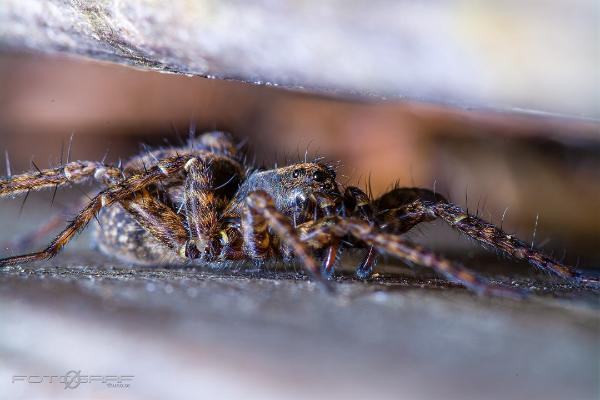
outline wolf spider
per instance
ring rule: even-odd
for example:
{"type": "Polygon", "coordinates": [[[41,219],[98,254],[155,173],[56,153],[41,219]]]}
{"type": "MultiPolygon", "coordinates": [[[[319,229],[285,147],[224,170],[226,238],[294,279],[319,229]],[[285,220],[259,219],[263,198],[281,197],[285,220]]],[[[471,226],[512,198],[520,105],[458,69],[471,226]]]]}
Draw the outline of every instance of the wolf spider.
{"type": "Polygon", "coordinates": [[[122,167],[91,161],[74,161],[55,167],[0,179],[0,197],[80,183],[92,177],[106,187],[91,199],[61,233],[42,251],[0,259],[0,267],[52,258],[95,217],[99,223],[95,235],[97,245],[104,253],[134,264],[179,264],[194,260],[207,263],[237,260],[251,260],[259,263],[276,258],[287,260],[297,257],[308,274],[327,287],[341,249],[351,247],[365,249],[364,257],[356,269],[356,275],[363,279],[370,277],[379,254],[388,254],[408,263],[428,267],[480,294],[518,296],[522,293],[510,288],[491,287],[486,280],[461,266],[404,239],[401,235],[420,223],[441,219],[457,230],[485,245],[516,259],[524,260],[542,270],[573,281],[581,279],[577,271],[550,258],[513,236],[469,213],[429,190],[416,188],[396,188],[376,199],[371,199],[358,187],[349,187],[340,192],[334,168],[319,162],[304,162],[273,169],[252,169],[245,167],[239,146],[228,133],[211,131],[197,137],[191,136],[187,145],[149,151],[132,159],[122,167]]]}

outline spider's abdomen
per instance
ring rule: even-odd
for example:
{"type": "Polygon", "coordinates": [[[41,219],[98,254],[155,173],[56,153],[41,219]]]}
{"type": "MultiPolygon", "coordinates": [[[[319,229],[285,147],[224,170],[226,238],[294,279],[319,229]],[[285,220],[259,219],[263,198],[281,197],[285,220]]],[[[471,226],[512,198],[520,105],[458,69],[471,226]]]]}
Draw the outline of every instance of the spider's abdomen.
{"type": "Polygon", "coordinates": [[[105,254],[124,262],[140,265],[151,265],[180,264],[186,261],[181,257],[156,239],[136,222],[132,215],[125,211],[121,205],[115,204],[109,208],[101,210],[98,215],[100,226],[96,225],[93,238],[95,246],[105,254]]]}

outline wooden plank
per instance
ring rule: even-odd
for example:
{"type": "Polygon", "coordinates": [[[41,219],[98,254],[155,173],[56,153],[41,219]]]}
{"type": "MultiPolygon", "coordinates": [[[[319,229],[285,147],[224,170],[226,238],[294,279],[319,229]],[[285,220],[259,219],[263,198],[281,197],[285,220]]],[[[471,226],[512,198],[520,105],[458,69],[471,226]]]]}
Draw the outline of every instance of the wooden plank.
{"type": "Polygon", "coordinates": [[[172,1],[140,0],[125,1],[111,0],[4,0],[0,12],[0,48],[56,52],[121,63],[145,69],[243,81],[336,95],[356,95],[368,98],[406,98],[471,107],[546,113],[593,118],[600,118],[600,74],[597,63],[600,58],[597,31],[600,9],[594,0],[580,0],[574,2],[535,0],[526,3],[465,0],[454,2],[413,2],[349,0],[261,1],[176,0],[172,1]]]}

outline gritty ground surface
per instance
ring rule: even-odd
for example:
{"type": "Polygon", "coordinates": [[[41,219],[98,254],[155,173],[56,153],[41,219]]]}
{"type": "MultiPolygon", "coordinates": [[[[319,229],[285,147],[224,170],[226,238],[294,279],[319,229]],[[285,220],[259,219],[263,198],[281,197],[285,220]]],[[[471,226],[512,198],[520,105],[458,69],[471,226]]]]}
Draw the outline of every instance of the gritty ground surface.
{"type": "MultiPolygon", "coordinates": [[[[478,297],[460,287],[443,281],[426,271],[415,274],[404,268],[392,275],[386,267],[370,282],[358,282],[347,276],[336,279],[337,295],[327,295],[291,266],[258,270],[245,266],[217,270],[206,268],[136,268],[119,264],[88,249],[83,237],[64,255],[44,265],[0,268],[0,398],[232,398],[343,398],[548,399],[594,399],[599,397],[600,309],[598,290],[571,287],[564,282],[524,271],[507,279],[503,261],[493,257],[495,282],[532,289],[533,294],[525,301],[478,297]],[[96,376],[94,382],[75,385],[67,374],[68,388],[62,383],[35,383],[40,378],[30,377],[31,384],[14,380],[13,375],[63,375],[69,373],[96,376]],[[127,375],[129,387],[110,387],[102,381],[104,375],[127,375]]],[[[5,224],[3,238],[11,236],[9,224],[5,224]]]]}

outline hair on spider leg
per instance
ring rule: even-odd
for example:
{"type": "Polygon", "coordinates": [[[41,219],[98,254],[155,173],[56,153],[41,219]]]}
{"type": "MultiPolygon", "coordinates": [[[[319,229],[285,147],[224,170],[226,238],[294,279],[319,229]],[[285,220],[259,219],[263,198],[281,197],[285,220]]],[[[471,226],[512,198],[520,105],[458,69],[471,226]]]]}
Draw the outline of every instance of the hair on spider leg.
{"type": "Polygon", "coordinates": [[[12,176],[10,160],[8,150],[5,149],[4,153],[5,157],[5,165],[6,177],[9,178],[12,176]]]}
{"type": "Polygon", "coordinates": [[[247,147],[249,143],[249,138],[247,137],[245,137],[236,144],[235,145],[236,150],[239,151],[244,151],[247,147]]]}
{"type": "Polygon", "coordinates": [[[166,137],[164,137],[162,138],[163,146],[159,149],[164,150],[165,148],[169,148],[173,147],[173,145],[170,140],[166,137]]]}
{"type": "Polygon", "coordinates": [[[367,187],[367,195],[369,200],[373,202],[374,198],[372,186],[372,171],[370,171],[368,175],[367,182],[366,181],[367,187]]]}
{"type": "Polygon", "coordinates": [[[170,126],[178,141],[180,146],[184,146],[185,144],[185,142],[182,137],[177,127],[173,121],[171,119],[170,124],[170,126]]]}
{"type": "Polygon", "coordinates": [[[29,197],[30,193],[31,193],[31,189],[28,189],[24,197],[20,206],[17,219],[20,219],[22,215],[25,205],[26,202],[29,197]]]}
{"type": "Polygon", "coordinates": [[[411,185],[413,187],[417,186],[415,184],[413,168],[413,164],[411,162],[409,165],[409,173],[411,185]]]}
{"type": "Polygon", "coordinates": [[[468,192],[469,184],[467,182],[465,189],[465,204],[466,214],[468,215],[470,214],[469,211],[468,192]]]}
{"type": "Polygon", "coordinates": [[[54,204],[58,189],[59,185],[57,183],[54,187],[53,194],[52,192],[51,204],[50,208],[53,208],[54,204]]]}
{"type": "MultiPolygon", "coordinates": [[[[488,196],[488,194],[484,194],[486,195],[483,195],[483,202],[481,208],[481,214],[484,215],[487,204],[488,196]]],[[[493,224],[493,221],[489,220],[491,221],[489,222],[493,224]]],[[[487,213],[490,215],[491,217],[491,213],[487,213]]]]}
{"type": "Polygon", "coordinates": [[[190,150],[194,150],[195,146],[196,130],[197,125],[195,120],[191,119],[189,124],[188,133],[188,138],[189,142],[190,150]]]}
{"type": "Polygon", "coordinates": [[[75,131],[72,131],[70,135],[67,148],[66,163],[69,163],[70,161],[71,154],[74,136],[75,135],[75,131]]]}
{"type": "Polygon", "coordinates": [[[531,247],[530,247],[533,251],[535,239],[538,225],[539,217],[539,213],[536,214],[536,215],[534,227],[532,236],[531,247]]]}
{"type": "Polygon", "coordinates": [[[33,157],[30,161],[31,165],[36,169],[39,174],[42,174],[42,171],[41,170],[37,165],[33,159],[33,157]]]}
{"type": "Polygon", "coordinates": [[[552,238],[548,237],[546,237],[546,238],[539,242],[536,246],[537,248],[542,249],[548,245],[548,244],[552,242],[552,238]]]}
{"type": "Polygon", "coordinates": [[[110,153],[110,142],[103,156],[100,161],[101,164],[105,164],[108,157],[110,153]]]}
{"type": "Polygon", "coordinates": [[[503,212],[502,215],[501,219],[500,230],[504,229],[503,228],[503,225],[505,218],[506,215],[508,210],[509,210],[509,207],[506,207],[503,212]]]}

